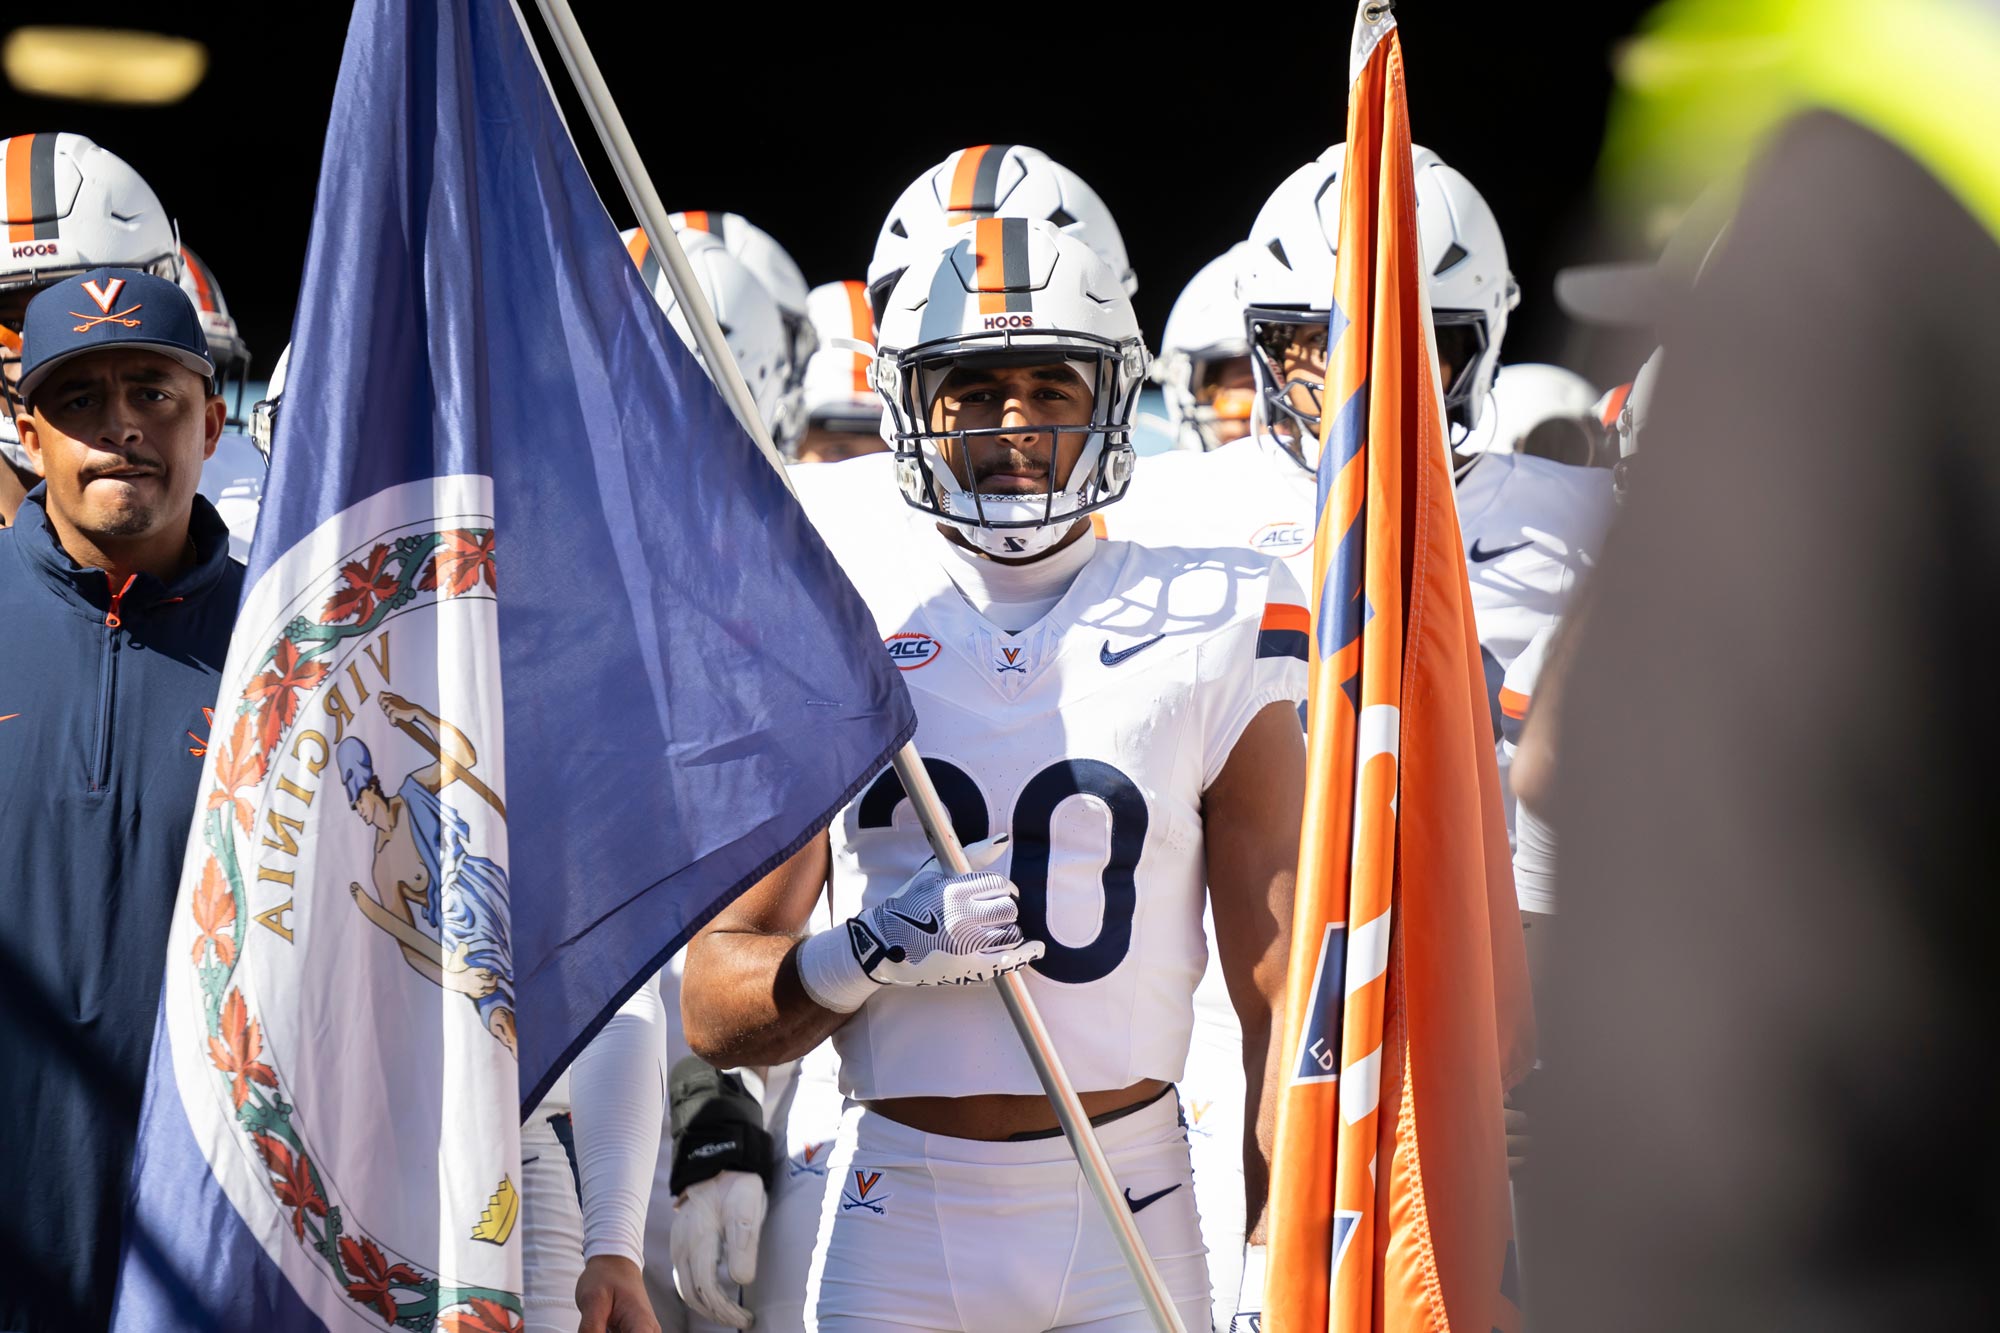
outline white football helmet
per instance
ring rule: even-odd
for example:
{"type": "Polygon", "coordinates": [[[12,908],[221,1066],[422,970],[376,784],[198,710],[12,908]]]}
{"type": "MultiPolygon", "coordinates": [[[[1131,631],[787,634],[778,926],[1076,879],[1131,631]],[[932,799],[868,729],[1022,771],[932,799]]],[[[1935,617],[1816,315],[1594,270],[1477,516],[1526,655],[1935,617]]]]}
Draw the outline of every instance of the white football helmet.
{"type": "Polygon", "coordinates": [[[679,235],[692,231],[706,232],[721,240],[727,250],[762,283],[778,307],[785,334],[787,391],[781,424],[772,431],[781,447],[793,447],[805,428],[804,383],[807,366],[819,342],[808,308],[808,285],[799,266],[775,238],[740,215],[727,212],[687,211],[670,214],[669,223],[679,235]]]}
{"type": "MultiPolygon", "coordinates": [[[[1453,368],[1444,392],[1448,418],[1461,437],[1477,427],[1489,396],[1510,311],[1519,303],[1519,289],[1508,269],[1504,241],[1492,212],[1470,182],[1426,148],[1413,146],[1419,239],[1441,363],[1453,368]]],[[[1285,331],[1305,323],[1324,324],[1330,316],[1339,220],[1339,182],[1345,144],[1337,144],[1287,178],[1260,209],[1249,238],[1256,251],[1239,287],[1267,426],[1290,421],[1305,443],[1301,453],[1316,452],[1320,414],[1299,411],[1277,378],[1275,354],[1288,339],[1285,331]]],[[[1318,401],[1324,386],[1310,385],[1311,396],[1318,401]]]]}
{"type": "MultiPolygon", "coordinates": [[[[712,234],[689,230],[677,236],[753,397],[761,420],[776,442],[785,411],[787,342],[778,306],[763,284],[712,234]]],[[[700,362],[701,355],[662,265],[641,228],[621,232],[629,255],[677,334],[700,362]]]]}
{"type": "MultiPolygon", "coordinates": [[[[0,323],[16,334],[28,297],[39,288],[103,265],[135,268],[173,280],[180,275],[175,227],[152,188],[127,163],[81,134],[42,132],[0,138],[0,182],[4,182],[4,240],[0,240],[0,323]]],[[[17,368],[0,364],[5,390],[0,393],[0,452],[24,470],[28,465],[15,437],[13,418],[21,406],[11,392],[17,368]]],[[[0,363],[18,362],[18,338],[0,338],[0,363]]]]}
{"type": "Polygon", "coordinates": [[[269,468],[278,414],[281,408],[286,383],[291,345],[287,344],[278,357],[266,386],[265,397],[252,406],[249,418],[248,435],[269,468]]]}
{"type": "Polygon", "coordinates": [[[243,393],[251,362],[251,354],[232,316],[219,284],[212,271],[193,251],[182,245],[179,249],[180,269],[179,283],[195,308],[216,368],[218,384],[231,387],[229,415],[232,422],[241,423],[243,393]]]}
{"type": "Polygon", "coordinates": [[[833,338],[871,345],[875,334],[864,282],[849,280],[825,284],[811,290],[807,303],[819,344],[808,365],[805,380],[805,407],[809,425],[838,432],[874,433],[880,428],[883,407],[868,378],[869,356],[832,345],[833,338]]]}
{"type": "Polygon", "coordinates": [[[1615,422],[1620,456],[1613,469],[1614,495],[1621,505],[1629,496],[1640,440],[1650,415],[1652,401],[1656,394],[1664,353],[1664,348],[1654,350],[1642,366],[1631,386],[1615,422]]]}
{"type": "Polygon", "coordinates": [[[1237,282],[1253,251],[1248,242],[1241,242],[1202,268],[1182,291],[1169,314],[1151,376],[1160,386],[1178,450],[1212,450],[1221,444],[1213,429],[1218,419],[1238,417],[1234,404],[1200,401],[1205,375],[1217,364],[1250,355],[1237,282]]]}
{"type": "Polygon", "coordinates": [[[1597,461],[1608,434],[1598,425],[1594,406],[1601,394],[1587,379],[1561,366],[1538,363],[1516,363],[1500,367],[1480,423],[1453,446],[1460,455],[1526,452],[1572,465],[1587,466],[1597,461]]]}
{"type": "Polygon", "coordinates": [[[990,143],[960,150],[916,178],[903,192],[884,220],[866,276],[872,309],[879,325],[885,300],[903,271],[916,258],[930,259],[943,229],[983,217],[1037,218],[1085,241],[1107,263],[1125,296],[1135,294],[1138,285],[1117,224],[1097,193],[1074,173],[1032,146],[990,143]]]}
{"type": "Polygon", "coordinates": [[[936,250],[915,259],[891,292],[881,319],[872,379],[887,405],[898,483],[907,503],[952,525],[976,548],[998,557],[1027,557],[1053,547],[1078,519],[1122,497],[1132,474],[1131,422],[1149,361],[1134,313],[1116,275],[1089,245],[1042,220],[989,217],[944,233],[936,250]],[[933,430],[930,413],[937,391],[953,368],[992,359],[1031,364],[1065,361],[1095,393],[1088,425],[1037,429],[1088,433],[1080,455],[1064,483],[1052,473],[1042,496],[998,497],[967,489],[958,481],[939,448],[940,440],[1024,433],[1007,427],[949,431],[933,430]]]}

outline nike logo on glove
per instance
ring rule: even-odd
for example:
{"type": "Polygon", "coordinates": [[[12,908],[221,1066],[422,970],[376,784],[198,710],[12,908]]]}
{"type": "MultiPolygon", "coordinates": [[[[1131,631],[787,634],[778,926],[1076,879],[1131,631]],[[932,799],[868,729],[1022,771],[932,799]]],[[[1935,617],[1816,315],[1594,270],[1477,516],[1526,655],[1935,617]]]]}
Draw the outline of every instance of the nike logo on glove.
{"type": "Polygon", "coordinates": [[[935,934],[941,932],[941,922],[934,908],[926,917],[916,917],[901,912],[891,907],[884,907],[887,913],[926,933],[935,934]]]}
{"type": "Polygon", "coordinates": [[[1136,654],[1158,643],[1165,637],[1163,632],[1147,640],[1116,652],[1111,650],[1108,640],[1103,643],[1100,649],[1100,662],[1107,667],[1117,665],[1136,654]]]}
{"type": "Polygon", "coordinates": [[[1469,553],[1470,560],[1475,563],[1483,563],[1531,545],[1533,541],[1527,540],[1492,550],[1482,550],[1480,541],[1476,539],[1469,553]]]}
{"type": "Polygon", "coordinates": [[[1162,1198],[1180,1188],[1178,1183],[1154,1193],[1135,1199],[1128,1186],[1124,1191],[1124,1196],[1130,1210],[1135,1214],[1162,1198]]]}

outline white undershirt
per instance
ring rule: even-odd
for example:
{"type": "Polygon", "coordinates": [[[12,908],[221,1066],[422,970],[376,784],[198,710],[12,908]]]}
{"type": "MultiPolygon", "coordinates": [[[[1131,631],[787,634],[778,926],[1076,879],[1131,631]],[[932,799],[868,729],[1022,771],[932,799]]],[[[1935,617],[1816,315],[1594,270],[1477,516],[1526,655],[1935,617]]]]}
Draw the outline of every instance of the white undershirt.
{"type": "Polygon", "coordinates": [[[956,588],[985,620],[1009,634],[1018,633],[1035,624],[1057,604],[1095,553],[1098,542],[1088,533],[1058,551],[1024,564],[1005,564],[951,541],[945,541],[944,569],[956,588]]]}

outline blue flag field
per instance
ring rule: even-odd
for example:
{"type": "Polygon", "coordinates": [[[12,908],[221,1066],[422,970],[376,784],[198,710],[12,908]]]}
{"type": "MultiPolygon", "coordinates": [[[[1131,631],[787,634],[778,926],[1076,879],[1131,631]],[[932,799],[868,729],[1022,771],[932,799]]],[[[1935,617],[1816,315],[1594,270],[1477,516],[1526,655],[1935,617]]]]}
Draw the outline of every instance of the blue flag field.
{"type": "Polygon", "coordinates": [[[178,901],[141,1131],[115,1321],[120,1330],[513,1329],[521,1311],[519,1120],[617,1006],[723,903],[811,837],[915,730],[910,702],[857,595],[645,291],[590,183],[507,0],[360,0],[354,12],[327,135],[284,402],[247,590],[224,676],[178,901]]]}

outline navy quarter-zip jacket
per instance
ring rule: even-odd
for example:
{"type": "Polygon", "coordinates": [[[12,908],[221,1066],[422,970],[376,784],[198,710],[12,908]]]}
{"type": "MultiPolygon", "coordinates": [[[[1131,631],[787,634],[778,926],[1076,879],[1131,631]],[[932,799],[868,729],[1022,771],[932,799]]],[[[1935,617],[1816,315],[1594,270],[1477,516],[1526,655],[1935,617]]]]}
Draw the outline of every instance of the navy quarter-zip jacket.
{"type": "Polygon", "coordinates": [[[168,585],[143,573],[115,589],[104,571],[79,567],[62,549],[42,507],[46,487],[37,487],[0,539],[0,1020],[0,1330],[95,1330],[107,1326],[118,1261],[121,1221],[164,968],[166,941],[194,811],[209,726],[245,573],[228,555],[228,529],[205,498],[194,497],[195,565],[168,585]]]}

